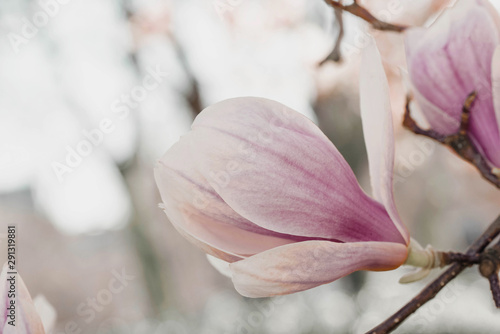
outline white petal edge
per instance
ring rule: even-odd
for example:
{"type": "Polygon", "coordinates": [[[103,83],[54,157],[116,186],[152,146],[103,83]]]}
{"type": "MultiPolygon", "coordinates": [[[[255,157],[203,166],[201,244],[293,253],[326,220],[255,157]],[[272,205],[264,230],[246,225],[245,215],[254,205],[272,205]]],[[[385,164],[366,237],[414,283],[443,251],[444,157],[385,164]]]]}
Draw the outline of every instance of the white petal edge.
{"type": "Polygon", "coordinates": [[[362,122],[369,163],[369,167],[373,196],[383,204],[398,230],[408,245],[409,239],[409,233],[406,227],[402,222],[395,204],[393,190],[394,148],[394,134],[388,82],[382,63],[380,54],[373,38],[363,51],[360,72],[360,103],[362,122]]]}
{"type": "Polygon", "coordinates": [[[213,256],[206,254],[209,263],[220,273],[225,276],[229,278],[232,278],[232,274],[230,269],[229,267],[230,263],[213,256]]]}

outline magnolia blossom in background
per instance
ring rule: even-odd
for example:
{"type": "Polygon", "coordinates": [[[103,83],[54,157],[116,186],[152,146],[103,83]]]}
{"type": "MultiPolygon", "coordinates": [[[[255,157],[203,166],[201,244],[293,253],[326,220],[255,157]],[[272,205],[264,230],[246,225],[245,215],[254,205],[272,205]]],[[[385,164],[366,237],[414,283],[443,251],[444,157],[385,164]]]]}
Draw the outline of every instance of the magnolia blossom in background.
{"type": "Polygon", "coordinates": [[[29,292],[20,275],[19,274],[12,276],[6,273],[9,271],[7,264],[5,264],[0,275],[0,305],[2,305],[4,309],[3,314],[0,315],[0,332],[4,334],[14,334],[18,333],[29,334],[45,334],[44,327],[29,292]],[[10,317],[11,300],[15,300],[15,318],[10,317]],[[15,320],[15,326],[10,325],[9,322],[15,320]],[[11,288],[11,285],[16,285],[15,289],[11,288]],[[14,292],[15,298],[11,297],[14,292]],[[14,277],[14,280],[10,279],[14,277]]]}
{"type": "Polygon", "coordinates": [[[471,110],[470,137],[494,167],[500,167],[500,84],[500,16],[487,0],[468,0],[458,1],[456,5],[444,12],[430,28],[417,28],[409,29],[406,34],[406,48],[408,68],[416,100],[432,128],[442,134],[453,134],[458,130],[464,101],[469,94],[476,90],[477,97],[471,110]]]}
{"type": "Polygon", "coordinates": [[[280,103],[265,99],[249,97],[226,100],[205,109],[193,123],[192,130],[170,149],[159,162],[155,170],[155,177],[168,218],[180,233],[207,253],[229,263],[229,267],[235,287],[243,296],[262,297],[297,292],[330,282],[358,270],[388,270],[396,268],[405,262],[408,254],[409,235],[396,210],[392,190],[394,143],[387,83],[378,51],[373,42],[365,51],[362,69],[362,114],[372,179],[373,199],[363,192],[348,164],[327,137],[308,119],[280,103]]]}

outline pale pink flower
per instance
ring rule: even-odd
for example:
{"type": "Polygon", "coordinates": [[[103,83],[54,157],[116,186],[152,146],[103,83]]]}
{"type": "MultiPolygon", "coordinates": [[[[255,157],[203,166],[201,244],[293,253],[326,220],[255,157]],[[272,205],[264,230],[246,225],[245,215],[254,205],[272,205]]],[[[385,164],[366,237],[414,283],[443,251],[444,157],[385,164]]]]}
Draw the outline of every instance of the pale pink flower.
{"type": "Polygon", "coordinates": [[[443,135],[453,134],[459,127],[463,104],[467,96],[475,90],[478,94],[471,111],[470,136],[478,148],[494,166],[500,167],[500,135],[499,131],[500,119],[500,19],[498,13],[487,0],[463,0],[447,10],[428,28],[411,28],[406,33],[406,48],[408,68],[416,100],[432,128],[443,135]]]}
{"type": "Polygon", "coordinates": [[[394,142],[387,83],[378,51],[373,43],[366,50],[362,66],[361,99],[363,122],[372,180],[373,198],[369,197],[360,187],[352,170],[335,147],[314,123],[297,112],[277,102],[261,98],[247,97],[227,100],[206,108],[194,121],[191,132],[181,138],[160,160],[155,170],[155,177],[168,218],[180,233],[207,253],[228,262],[234,285],[241,294],[250,297],[260,297],[292,293],[328,283],[358,270],[388,270],[396,268],[405,262],[408,254],[409,235],[396,210],[392,190],[394,142]]]}
{"type": "Polygon", "coordinates": [[[2,313],[0,317],[0,333],[7,334],[15,334],[19,333],[28,334],[46,334],[41,320],[35,308],[33,301],[27,288],[19,274],[13,275],[7,273],[10,271],[6,263],[0,275],[0,302],[2,313]],[[15,304],[11,304],[11,301],[15,301],[15,304]]]}

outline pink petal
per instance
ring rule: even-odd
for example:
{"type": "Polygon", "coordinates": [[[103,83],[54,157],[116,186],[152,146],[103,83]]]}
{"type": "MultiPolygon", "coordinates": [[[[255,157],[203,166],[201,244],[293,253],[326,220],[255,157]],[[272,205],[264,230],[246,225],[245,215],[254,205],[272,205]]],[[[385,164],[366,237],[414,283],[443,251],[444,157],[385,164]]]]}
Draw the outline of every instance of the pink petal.
{"type": "Polygon", "coordinates": [[[169,219],[177,230],[186,238],[209,254],[231,262],[256,253],[302,239],[269,231],[252,223],[239,215],[226,204],[197,170],[196,165],[191,155],[192,134],[188,134],[172,147],[160,161],[155,169],[155,178],[165,207],[165,211],[169,219]]]}
{"type": "Polygon", "coordinates": [[[0,275],[0,303],[2,311],[0,318],[0,332],[6,334],[13,333],[34,334],[43,334],[45,333],[43,325],[34,305],[29,292],[20,275],[16,275],[6,274],[10,271],[6,263],[5,264],[0,275]],[[10,284],[7,279],[14,275],[17,286],[16,288],[15,321],[15,327],[8,324],[11,319],[7,317],[10,300],[9,296],[10,284]]]}
{"type": "Polygon", "coordinates": [[[358,270],[392,270],[403,264],[407,256],[407,248],[399,243],[375,242],[341,243],[334,243],[326,241],[307,241],[283,246],[261,253],[241,261],[230,264],[230,268],[233,273],[233,282],[237,291],[244,296],[256,298],[288,294],[308,289],[331,282],[358,270]]]}
{"type": "MultiPolygon", "coordinates": [[[[500,46],[495,49],[493,57],[492,64],[492,90],[494,105],[496,120],[497,124],[497,128],[500,129],[500,46]]],[[[499,163],[495,166],[500,168],[499,163]]],[[[496,145],[500,146],[500,142],[496,145]]]]}
{"type": "MultiPolygon", "coordinates": [[[[203,251],[207,254],[225,261],[229,262],[233,262],[238,261],[244,258],[243,256],[218,248],[213,245],[201,240],[196,236],[186,230],[178,224],[171,218],[169,218],[172,224],[179,234],[194,245],[203,251]]],[[[209,235],[209,240],[214,238],[209,235]]],[[[169,214],[166,215],[169,216],[169,214]]]]}
{"type": "Polygon", "coordinates": [[[339,152],[320,130],[308,119],[284,105],[267,99],[247,97],[227,100],[216,104],[206,109],[198,116],[193,125],[193,155],[198,163],[199,170],[224,201],[243,217],[264,228],[286,234],[318,238],[334,239],[342,241],[363,241],[367,240],[403,242],[402,238],[382,206],[370,198],[361,190],[351,169],[339,152]]]}
{"type": "Polygon", "coordinates": [[[429,123],[432,124],[431,128],[441,134],[445,134],[452,133],[449,128],[458,129],[460,123],[460,119],[456,117],[451,116],[427,100],[418,90],[413,84],[412,86],[412,94],[414,98],[417,102],[424,115],[429,123]]]}
{"type": "Polygon", "coordinates": [[[414,85],[421,95],[437,108],[452,117],[453,121],[447,124],[443,122],[444,118],[434,116],[434,111],[424,107],[425,103],[416,98],[421,105],[423,111],[432,127],[444,134],[450,134],[457,131],[464,100],[472,91],[478,91],[478,97],[472,109],[470,130],[472,138],[490,160],[496,165],[500,165],[500,136],[494,111],[491,87],[491,62],[494,51],[499,42],[498,15],[492,16],[491,5],[486,1],[474,0],[472,1],[459,1],[455,6],[448,10],[428,29],[418,28],[409,30],[406,34],[407,60],[411,79],[414,85]]]}
{"type": "Polygon", "coordinates": [[[389,92],[389,87],[379,52],[373,39],[363,51],[362,61],[360,70],[361,74],[360,83],[360,104],[363,128],[367,150],[373,195],[377,200],[383,203],[392,220],[407,243],[409,242],[409,232],[401,220],[395,205],[393,190],[394,146],[394,139],[392,115],[389,92]]]}

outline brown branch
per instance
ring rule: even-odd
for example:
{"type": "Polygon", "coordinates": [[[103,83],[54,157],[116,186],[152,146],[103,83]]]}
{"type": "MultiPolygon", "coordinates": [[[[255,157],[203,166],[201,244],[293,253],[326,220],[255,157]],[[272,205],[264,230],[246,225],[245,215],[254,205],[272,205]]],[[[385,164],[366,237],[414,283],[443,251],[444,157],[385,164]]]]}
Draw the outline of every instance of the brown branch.
{"type": "Polygon", "coordinates": [[[441,252],[440,255],[442,262],[442,267],[448,265],[458,262],[460,263],[472,265],[473,264],[479,264],[481,260],[481,258],[480,254],[471,254],[473,255],[463,253],[451,252],[441,252]]]}
{"type": "Polygon", "coordinates": [[[499,274],[497,273],[493,273],[488,277],[494,301],[497,308],[500,308],[500,289],[499,274]]]}
{"type": "Polygon", "coordinates": [[[385,31],[401,32],[405,30],[408,26],[397,25],[385,22],[380,20],[375,17],[366,9],[362,6],[358,5],[356,1],[349,5],[344,5],[338,1],[332,0],[324,0],[327,4],[336,9],[342,10],[350,13],[362,19],[371,24],[373,28],[378,30],[385,31]]]}
{"type": "MultiPolygon", "coordinates": [[[[466,268],[472,264],[458,262],[453,264],[442,274],[425,288],[415,297],[393,315],[376,327],[366,333],[369,334],[384,334],[392,332],[395,329],[407,318],[427,302],[436,296],[440,290],[466,268]]],[[[500,215],[488,228],[467,250],[466,254],[470,256],[480,254],[500,233],[500,215]]]]}
{"type": "Polygon", "coordinates": [[[482,258],[480,262],[479,269],[481,275],[489,280],[491,290],[494,301],[497,308],[500,308],[500,285],[499,281],[500,261],[500,240],[496,245],[490,248],[484,252],[482,258]]]}
{"type": "Polygon", "coordinates": [[[416,122],[411,116],[410,111],[410,106],[411,98],[407,97],[406,109],[404,115],[403,126],[418,135],[422,135],[437,141],[453,150],[459,156],[464,160],[474,165],[484,178],[498,188],[500,188],[500,178],[493,171],[486,159],[471,140],[468,132],[468,128],[470,116],[470,110],[476,97],[476,92],[472,92],[466,99],[463,107],[460,128],[456,133],[449,135],[443,135],[431,129],[427,130],[420,128],[416,122]]]}

